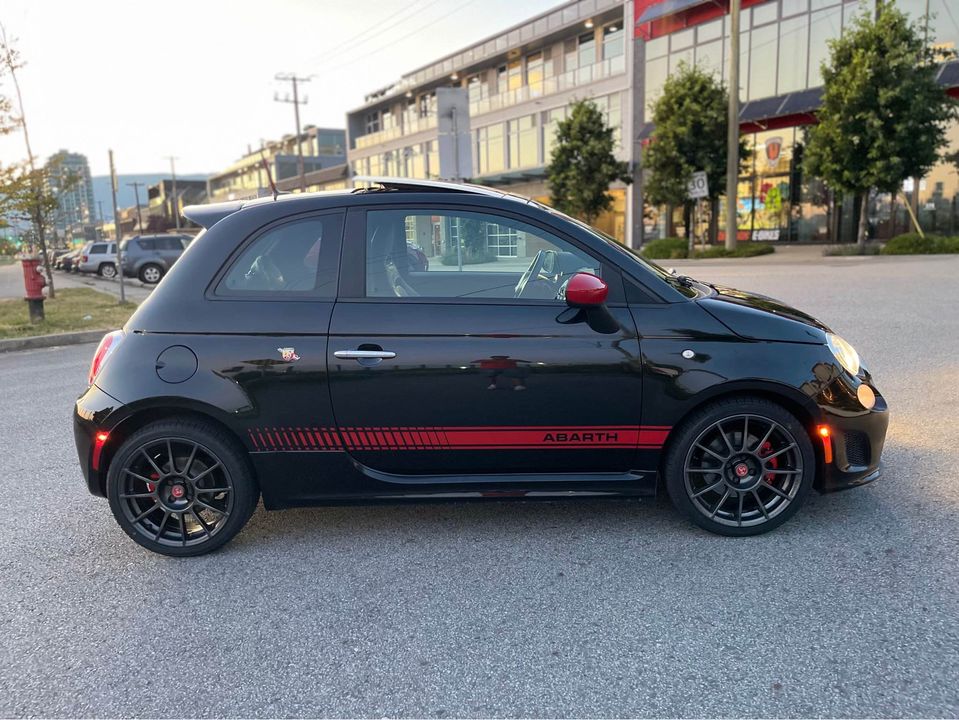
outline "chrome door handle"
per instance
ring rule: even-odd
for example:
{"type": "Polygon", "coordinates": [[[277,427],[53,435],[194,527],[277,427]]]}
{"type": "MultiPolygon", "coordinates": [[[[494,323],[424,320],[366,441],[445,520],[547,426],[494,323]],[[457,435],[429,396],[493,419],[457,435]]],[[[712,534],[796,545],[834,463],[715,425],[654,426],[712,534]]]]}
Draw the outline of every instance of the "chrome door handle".
{"type": "Polygon", "coordinates": [[[367,359],[392,359],[396,357],[396,353],[391,351],[354,350],[347,350],[343,351],[335,351],[334,356],[339,359],[354,359],[358,360],[367,359]]]}

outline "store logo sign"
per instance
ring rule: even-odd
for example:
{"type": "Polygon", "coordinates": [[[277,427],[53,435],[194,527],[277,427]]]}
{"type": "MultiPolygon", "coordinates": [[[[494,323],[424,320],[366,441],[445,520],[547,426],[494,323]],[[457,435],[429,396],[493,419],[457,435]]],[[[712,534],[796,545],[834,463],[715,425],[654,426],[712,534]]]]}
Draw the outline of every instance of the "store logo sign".
{"type": "Polygon", "coordinates": [[[767,163],[770,169],[775,169],[778,165],[781,156],[782,144],[782,137],[777,136],[768,138],[765,143],[765,151],[767,163]]]}

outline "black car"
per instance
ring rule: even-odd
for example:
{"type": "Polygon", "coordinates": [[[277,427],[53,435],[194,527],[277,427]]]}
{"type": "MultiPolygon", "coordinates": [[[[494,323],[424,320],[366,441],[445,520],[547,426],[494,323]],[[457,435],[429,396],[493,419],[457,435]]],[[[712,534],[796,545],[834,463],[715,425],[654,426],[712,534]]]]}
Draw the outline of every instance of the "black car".
{"type": "Polygon", "coordinates": [[[75,404],[75,443],[90,492],[107,497],[120,526],[138,543],[161,554],[196,555],[221,546],[243,528],[261,496],[267,509],[328,503],[465,498],[538,498],[651,495],[661,481],[677,508],[696,524],[715,533],[743,536],[769,531],[794,514],[813,487],[822,493],[867,483],[878,477],[888,415],[886,403],[852,347],[815,319],[775,300],[670,274],[586,225],[527,199],[470,185],[377,179],[371,188],[190,207],[183,214],[205,229],[123,328],[104,337],[92,361],[88,388],[75,404]],[[429,235],[438,253],[459,258],[457,264],[431,263],[427,271],[411,270],[407,243],[418,235],[429,235]]]}

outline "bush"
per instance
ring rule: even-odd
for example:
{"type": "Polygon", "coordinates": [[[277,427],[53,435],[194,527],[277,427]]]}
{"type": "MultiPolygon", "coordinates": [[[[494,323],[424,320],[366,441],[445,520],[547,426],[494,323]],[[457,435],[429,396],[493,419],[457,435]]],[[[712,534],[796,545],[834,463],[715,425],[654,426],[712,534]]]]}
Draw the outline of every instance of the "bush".
{"type": "Polygon", "coordinates": [[[840,245],[834,245],[823,247],[823,256],[844,256],[875,255],[879,253],[881,249],[878,244],[866,244],[860,253],[858,244],[844,244],[840,245]]]}
{"type": "Polygon", "coordinates": [[[695,254],[696,258],[708,259],[713,258],[745,258],[768,254],[775,252],[775,246],[765,243],[747,242],[749,243],[738,244],[735,250],[730,251],[721,245],[709,246],[704,250],[697,250],[695,254]]]}
{"type": "Polygon", "coordinates": [[[688,242],[685,238],[671,237],[653,240],[644,244],[641,250],[641,254],[646,257],[652,259],[681,259],[687,257],[688,249],[688,242]]]}
{"type": "MultiPolygon", "coordinates": [[[[493,262],[497,261],[497,257],[494,253],[488,252],[484,252],[476,253],[468,252],[464,249],[462,253],[462,264],[467,265],[493,262]]],[[[460,262],[460,258],[456,252],[454,252],[443,255],[440,262],[445,266],[458,266],[460,262]]]]}
{"type": "Polygon", "coordinates": [[[915,233],[906,233],[893,238],[881,249],[881,254],[888,255],[921,254],[936,254],[959,253],[959,237],[945,237],[940,235],[926,234],[924,238],[915,233]]]}

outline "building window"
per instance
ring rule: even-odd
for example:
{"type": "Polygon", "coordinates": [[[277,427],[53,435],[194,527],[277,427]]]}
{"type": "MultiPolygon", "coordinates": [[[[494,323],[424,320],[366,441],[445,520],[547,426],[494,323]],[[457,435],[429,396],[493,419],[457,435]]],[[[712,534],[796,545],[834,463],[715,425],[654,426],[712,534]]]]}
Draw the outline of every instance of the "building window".
{"type": "Polygon", "coordinates": [[[589,79],[588,74],[584,75],[582,71],[592,65],[596,59],[596,46],[594,33],[591,32],[580,35],[578,39],[577,58],[578,62],[578,66],[581,72],[579,80],[584,81],[589,79]]]}
{"type": "Polygon", "coordinates": [[[380,115],[379,111],[366,113],[365,120],[365,134],[369,134],[377,132],[380,130],[380,115]]]}
{"type": "Polygon", "coordinates": [[[549,111],[544,114],[543,133],[543,144],[544,162],[547,164],[551,161],[552,151],[556,141],[556,134],[558,130],[558,123],[567,117],[567,107],[561,107],[549,111]]]}
{"type": "Polygon", "coordinates": [[[509,226],[492,223],[486,223],[487,248],[490,252],[498,257],[518,257],[519,233],[515,228],[509,226]]]}
{"type": "Polygon", "coordinates": [[[527,72],[527,83],[530,89],[530,97],[537,97],[542,94],[544,75],[544,59],[542,51],[528,55],[526,60],[527,72]]]}
{"type": "Polygon", "coordinates": [[[529,115],[508,122],[509,142],[509,169],[533,167],[538,164],[538,148],[537,135],[534,115],[529,115]]]}
{"type": "Polygon", "coordinates": [[[803,15],[781,21],[780,26],[779,60],[778,71],[778,95],[801,90],[806,88],[806,75],[808,55],[808,39],[809,15],[803,15]]]}
{"type": "Polygon", "coordinates": [[[467,87],[470,104],[489,98],[489,88],[485,73],[470,76],[467,81],[467,87]]]}
{"type": "Polygon", "coordinates": [[[747,98],[752,100],[776,95],[776,76],[775,67],[772,62],[762,61],[763,58],[776,58],[778,54],[778,26],[774,24],[752,29],[750,51],[752,60],[749,73],[749,82],[747,90],[747,98]]]}
{"type": "Polygon", "coordinates": [[[477,155],[477,167],[480,175],[491,173],[500,172],[505,169],[505,145],[504,128],[502,122],[491,126],[478,129],[476,137],[477,155]]]}
{"type": "Polygon", "coordinates": [[[829,55],[828,41],[839,37],[841,29],[842,5],[837,5],[833,7],[815,12],[810,14],[809,73],[808,86],[815,87],[823,84],[820,69],[821,63],[827,60],[829,55]]]}
{"type": "Polygon", "coordinates": [[[620,24],[616,23],[603,27],[603,35],[602,56],[604,60],[614,57],[618,57],[624,53],[624,29],[620,24]]]}
{"type": "Polygon", "coordinates": [[[758,5],[752,9],[752,26],[754,27],[776,21],[778,13],[778,2],[769,2],[758,5]]]}

